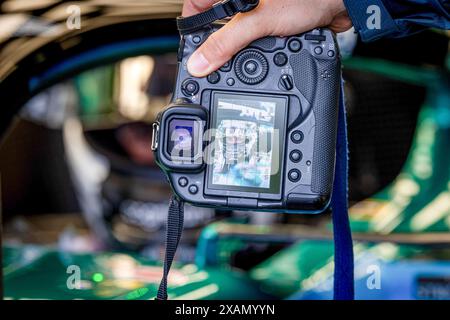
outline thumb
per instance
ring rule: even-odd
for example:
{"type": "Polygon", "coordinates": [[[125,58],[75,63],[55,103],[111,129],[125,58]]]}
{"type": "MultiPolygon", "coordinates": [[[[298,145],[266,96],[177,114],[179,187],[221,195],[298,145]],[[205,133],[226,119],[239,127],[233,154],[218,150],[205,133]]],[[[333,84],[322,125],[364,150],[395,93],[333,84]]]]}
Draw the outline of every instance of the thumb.
{"type": "Polygon", "coordinates": [[[257,25],[257,14],[239,14],[217,31],[210,35],[203,45],[194,52],[187,62],[187,67],[190,74],[195,77],[203,77],[218,69],[228,61],[240,50],[245,47],[253,41],[260,38],[265,35],[263,29],[257,25]]]}

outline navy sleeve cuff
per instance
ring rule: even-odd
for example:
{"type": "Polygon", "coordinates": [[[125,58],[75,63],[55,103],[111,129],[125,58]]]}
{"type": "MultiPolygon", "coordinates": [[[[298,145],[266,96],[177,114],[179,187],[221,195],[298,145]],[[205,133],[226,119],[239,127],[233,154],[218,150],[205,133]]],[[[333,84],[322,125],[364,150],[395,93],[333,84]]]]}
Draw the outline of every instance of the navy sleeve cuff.
{"type": "Polygon", "coordinates": [[[398,33],[399,29],[381,0],[343,0],[350,18],[356,31],[360,34],[361,38],[365,42],[373,41],[383,37],[398,33]]]}

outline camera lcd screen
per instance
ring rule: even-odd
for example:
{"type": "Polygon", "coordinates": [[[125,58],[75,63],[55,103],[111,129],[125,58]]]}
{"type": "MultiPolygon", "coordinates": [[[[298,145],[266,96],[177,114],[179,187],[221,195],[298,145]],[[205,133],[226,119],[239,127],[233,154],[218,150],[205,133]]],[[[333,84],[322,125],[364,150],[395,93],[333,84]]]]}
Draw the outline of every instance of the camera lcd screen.
{"type": "Polygon", "coordinates": [[[284,142],[284,132],[287,98],[283,97],[251,95],[215,93],[214,98],[213,128],[215,129],[214,138],[214,150],[210,165],[209,178],[210,185],[214,188],[239,191],[275,193],[279,192],[283,146],[284,142]]]}

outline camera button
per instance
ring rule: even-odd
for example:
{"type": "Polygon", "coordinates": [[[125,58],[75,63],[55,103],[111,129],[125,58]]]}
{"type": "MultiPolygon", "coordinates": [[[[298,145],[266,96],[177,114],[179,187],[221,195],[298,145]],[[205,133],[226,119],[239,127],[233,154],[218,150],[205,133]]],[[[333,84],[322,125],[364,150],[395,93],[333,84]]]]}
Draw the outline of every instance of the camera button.
{"type": "Polygon", "coordinates": [[[189,193],[194,194],[196,194],[198,192],[198,188],[197,185],[191,184],[193,185],[190,185],[188,189],[189,193]]]}
{"type": "Polygon", "coordinates": [[[322,47],[318,46],[314,48],[314,53],[317,55],[321,55],[323,51],[322,47]]]}
{"type": "Polygon", "coordinates": [[[301,172],[297,169],[293,169],[289,171],[288,176],[289,180],[293,182],[296,182],[300,180],[301,178],[301,172]]]}
{"type": "Polygon", "coordinates": [[[305,40],[312,41],[316,41],[321,42],[326,41],[326,37],[325,35],[315,34],[306,34],[305,36],[305,40]]]}
{"type": "Polygon", "coordinates": [[[197,35],[198,36],[194,36],[192,39],[192,40],[194,44],[198,44],[202,41],[201,37],[197,35]]]}
{"type": "Polygon", "coordinates": [[[218,72],[213,72],[207,76],[207,81],[212,84],[215,84],[219,82],[220,80],[220,76],[218,72]]]}
{"type": "Polygon", "coordinates": [[[329,58],[330,56],[330,58],[334,57],[335,53],[333,50],[329,50],[327,54],[329,58]]]}
{"type": "Polygon", "coordinates": [[[302,44],[299,40],[295,39],[293,39],[288,43],[288,47],[290,51],[295,52],[299,52],[302,48],[302,44]]]}
{"type": "Polygon", "coordinates": [[[229,61],[225,63],[219,70],[223,72],[227,72],[231,70],[231,65],[232,65],[231,61],[229,61]]]}
{"type": "Polygon", "coordinates": [[[303,132],[296,130],[291,135],[291,139],[294,143],[298,144],[302,142],[304,138],[303,132]]]}
{"type": "Polygon", "coordinates": [[[279,52],[281,53],[277,53],[274,57],[274,62],[277,66],[281,67],[287,64],[288,59],[285,53],[279,52]]]}
{"type": "Polygon", "coordinates": [[[287,91],[292,90],[294,86],[292,77],[290,75],[284,74],[285,75],[281,76],[279,83],[279,86],[283,89],[287,91]]]}
{"type": "Polygon", "coordinates": [[[235,84],[235,80],[232,78],[228,78],[226,81],[227,85],[229,86],[233,86],[235,84]]]}
{"type": "Polygon", "coordinates": [[[297,150],[293,150],[292,152],[291,150],[289,157],[292,162],[296,163],[300,162],[303,156],[301,151],[297,150]]]}
{"type": "Polygon", "coordinates": [[[253,60],[249,60],[249,61],[245,63],[244,68],[245,72],[246,72],[251,75],[255,74],[258,70],[258,66],[257,62],[253,60]]]}
{"type": "Polygon", "coordinates": [[[183,93],[187,96],[192,96],[198,93],[199,89],[199,86],[197,82],[193,80],[187,80],[182,83],[182,88],[181,86],[183,93]]]}
{"type": "Polygon", "coordinates": [[[179,186],[184,187],[186,187],[187,186],[189,182],[187,178],[185,177],[180,177],[178,181],[179,186]]]}

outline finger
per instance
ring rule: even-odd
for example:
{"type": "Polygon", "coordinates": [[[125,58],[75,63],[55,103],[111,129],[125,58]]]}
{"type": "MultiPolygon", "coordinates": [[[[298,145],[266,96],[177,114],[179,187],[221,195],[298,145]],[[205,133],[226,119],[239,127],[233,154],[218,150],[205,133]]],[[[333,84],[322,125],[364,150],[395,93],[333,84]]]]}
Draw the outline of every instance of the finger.
{"type": "Polygon", "coordinates": [[[258,14],[239,14],[220,29],[209,36],[202,46],[194,52],[188,61],[187,65],[189,73],[193,76],[198,77],[202,77],[206,76],[219,68],[228,61],[239,51],[255,40],[260,38],[266,35],[264,29],[257,25],[258,20],[258,14]]]}
{"type": "Polygon", "coordinates": [[[210,8],[214,4],[219,1],[217,0],[185,0],[183,5],[182,16],[187,17],[204,11],[210,8]]]}

